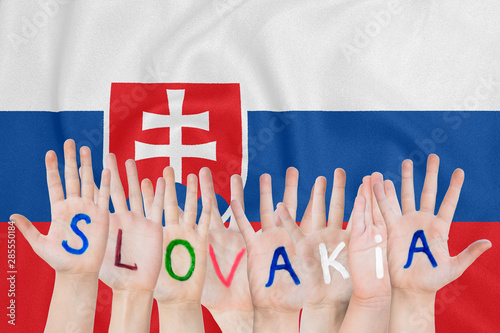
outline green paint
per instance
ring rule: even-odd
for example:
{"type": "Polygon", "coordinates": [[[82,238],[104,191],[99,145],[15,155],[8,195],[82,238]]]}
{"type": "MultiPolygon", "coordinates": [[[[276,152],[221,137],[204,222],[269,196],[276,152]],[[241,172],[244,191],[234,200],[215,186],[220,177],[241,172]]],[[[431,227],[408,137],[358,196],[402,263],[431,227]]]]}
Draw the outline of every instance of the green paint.
{"type": "Polygon", "coordinates": [[[171,241],[166,249],[165,262],[166,269],[170,276],[175,279],[179,281],[185,281],[189,279],[193,273],[195,268],[195,256],[194,249],[188,241],[180,239],[176,239],[171,241]],[[183,245],[188,251],[191,257],[191,265],[187,273],[183,276],[179,276],[173,272],[171,259],[171,255],[174,247],[178,245],[183,245]]]}

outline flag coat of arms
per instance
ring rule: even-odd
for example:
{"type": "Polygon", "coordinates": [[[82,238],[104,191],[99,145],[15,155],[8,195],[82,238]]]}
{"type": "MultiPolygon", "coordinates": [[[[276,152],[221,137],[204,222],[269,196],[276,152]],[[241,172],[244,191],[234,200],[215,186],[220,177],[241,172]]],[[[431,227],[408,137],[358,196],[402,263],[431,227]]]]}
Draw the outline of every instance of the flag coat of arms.
{"type": "MultiPolygon", "coordinates": [[[[500,324],[497,314],[500,236],[500,112],[500,49],[498,45],[500,5],[496,1],[411,3],[403,1],[341,1],[268,3],[264,1],[230,0],[166,2],[150,1],[123,5],[72,0],[42,0],[24,3],[8,0],[0,2],[0,124],[2,136],[0,155],[0,224],[2,316],[0,332],[38,332],[44,329],[54,281],[54,270],[35,254],[21,234],[9,230],[9,214],[22,213],[44,234],[50,226],[50,209],[43,157],[48,150],[55,150],[59,158],[59,172],[63,174],[62,146],[65,139],[74,138],[77,147],[90,146],[96,182],[100,180],[104,157],[111,152],[116,154],[121,178],[125,180],[125,160],[136,159],[140,179],[156,179],[167,164],[175,168],[179,201],[183,203],[187,175],[207,166],[212,170],[219,209],[225,221],[230,218],[230,175],[239,174],[244,180],[246,215],[259,228],[259,176],[264,173],[272,175],[274,203],[282,201],[285,172],[290,165],[299,170],[298,219],[303,215],[315,177],[326,176],[331,188],[335,168],[342,167],[347,173],[345,222],[349,219],[361,177],[378,171],[395,183],[398,193],[401,185],[401,162],[409,157],[414,163],[416,198],[422,186],[427,155],[434,153],[441,157],[437,199],[441,203],[455,167],[465,170],[465,181],[449,236],[450,254],[456,255],[476,239],[488,238],[494,245],[458,279],[438,292],[435,301],[436,332],[496,332],[500,324]],[[9,239],[15,239],[15,263],[8,262],[9,239]],[[9,322],[11,300],[15,301],[15,326],[9,322]]],[[[113,292],[100,282],[95,319],[95,332],[107,332],[113,292]]],[[[220,332],[207,310],[204,314],[206,332],[220,332]]],[[[158,314],[154,307],[150,331],[158,333],[158,314]]]]}

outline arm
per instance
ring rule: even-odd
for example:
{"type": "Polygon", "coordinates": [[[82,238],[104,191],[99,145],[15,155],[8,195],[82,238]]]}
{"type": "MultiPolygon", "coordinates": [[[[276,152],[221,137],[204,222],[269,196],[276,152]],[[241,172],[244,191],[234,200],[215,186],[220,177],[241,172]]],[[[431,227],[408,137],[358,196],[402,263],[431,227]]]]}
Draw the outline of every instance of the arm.
{"type": "Polygon", "coordinates": [[[392,298],[389,332],[434,332],[434,315],[433,310],[436,291],[459,277],[482,253],[491,247],[491,243],[486,240],[480,240],[475,242],[455,257],[450,257],[447,243],[449,230],[456,207],[464,177],[463,171],[458,169],[453,173],[448,190],[437,215],[434,214],[437,186],[437,178],[439,166],[439,158],[432,154],[428,158],[426,175],[420,203],[420,210],[416,212],[413,185],[413,168],[410,160],[404,161],[402,167],[402,214],[397,211],[384,192],[384,188],[379,184],[375,184],[374,189],[377,201],[388,229],[388,257],[393,297],[392,298]]]}
{"type": "Polygon", "coordinates": [[[156,196],[153,196],[153,188],[150,180],[144,180],[142,194],[139,184],[136,166],[134,160],[128,160],[126,164],[127,176],[129,187],[130,211],[127,205],[126,198],[121,182],[115,156],[109,153],[105,162],[111,173],[111,197],[115,211],[110,217],[110,230],[105,258],[100,273],[101,280],[113,290],[113,296],[112,309],[109,332],[145,332],[149,330],[153,300],[153,292],[161,268],[163,199],[165,187],[164,179],[158,179],[156,190],[156,196]],[[145,217],[143,209],[143,196],[146,213],[145,217]]]}
{"type": "Polygon", "coordinates": [[[161,332],[204,332],[201,304],[201,299],[206,271],[208,246],[207,242],[208,230],[210,222],[212,204],[211,199],[203,198],[203,210],[198,224],[196,224],[197,210],[197,178],[195,174],[188,175],[185,209],[182,217],[180,219],[175,188],[175,179],[173,167],[166,167],[163,173],[166,183],[166,188],[164,201],[165,213],[165,226],[163,230],[163,255],[162,266],[154,294],[155,298],[158,302],[161,332]]]}
{"type": "Polygon", "coordinates": [[[75,144],[73,140],[67,140],[64,145],[66,194],[65,198],[58,170],[57,157],[53,151],[49,151],[46,156],[47,180],[51,207],[52,221],[48,235],[41,235],[35,227],[23,216],[15,214],[11,218],[30,244],[34,251],[56,271],[56,279],[45,330],[47,332],[63,332],[69,328],[83,332],[92,332],[97,294],[98,274],[105,252],[108,233],[108,213],[110,175],[108,170],[103,170],[99,195],[94,202],[94,184],[90,151],[86,146],[80,150],[82,176],[80,185],[76,160],[75,144]]]}
{"type": "Polygon", "coordinates": [[[344,318],[352,291],[352,283],[347,262],[347,251],[346,244],[349,244],[349,232],[342,229],[344,206],[345,173],[341,168],[335,171],[328,226],[326,216],[325,201],[326,181],[325,177],[318,177],[314,185],[312,197],[305,215],[311,218],[303,220],[299,229],[294,218],[289,214],[290,210],[285,204],[278,204],[278,213],[295,246],[297,254],[299,275],[301,279],[304,297],[301,324],[301,329],[305,332],[338,332],[344,318]],[[332,252],[338,252],[335,256],[332,252]],[[327,264],[332,262],[334,266],[327,264]]]}

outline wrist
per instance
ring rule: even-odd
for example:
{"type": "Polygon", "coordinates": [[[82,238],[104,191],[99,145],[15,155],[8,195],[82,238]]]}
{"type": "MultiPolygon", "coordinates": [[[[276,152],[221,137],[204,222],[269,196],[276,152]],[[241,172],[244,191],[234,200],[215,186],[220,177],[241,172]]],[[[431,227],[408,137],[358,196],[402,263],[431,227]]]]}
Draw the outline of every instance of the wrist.
{"type": "Polygon", "coordinates": [[[158,306],[160,321],[160,333],[171,332],[204,332],[203,316],[202,313],[201,303],[197,301],[179,301],[177,302],[158,302],[158,306]]]}
{"type": "Polygon", "coordinates": [[[149,326],[151,315],[153,300],[153,292],[129,290],[117,290],[113,289],[113,295],[111,319],[110,321],[109,332],[144,332],[149,331],[149,326]]]}
{"type": "Polygon", "coordinates": [[[348,304],[340,304],[336,305],[328,304],[329,305],[321,304],[305,304],[302,310],[301,323],[301,330],[305,332],[332,332],[330,331],[338,332],[339,329],[344,319],[347,309],[348,304]]]}
{"type": "Polygon", "coordinates": [[[353,294],[349,303],[349,307],[356,306],[356,307],[374,311],[387,309],[391,303],[391,295],[378,296],[366,298],[362,298],[358,297],[354,294],[353,294]]]}
{"type": "Polygon", "coordinates": [[[253,325],[254,315],[253,310],[245,310],[223,311],[210,311],[210,312],[222,331],[223,332],[247,333],[253,332],[253,325]]]}
{"type": "Polygon", "coordinates": [[[390,332],[399,332],[403,330],[410,332],[434,332],[435,328],[434,305],[436,292],[418,292],[393,288],[392,292],[390,324],[390,332]]]}
{"type": "Polygon", "coordinates": [[[265,308],[254,308],[254,315],[253,326],[254,332],[298,332],[299,326],[299,322],[300,310],[294,310],[290,311],[286,310],[271,309],[265,308]]]}

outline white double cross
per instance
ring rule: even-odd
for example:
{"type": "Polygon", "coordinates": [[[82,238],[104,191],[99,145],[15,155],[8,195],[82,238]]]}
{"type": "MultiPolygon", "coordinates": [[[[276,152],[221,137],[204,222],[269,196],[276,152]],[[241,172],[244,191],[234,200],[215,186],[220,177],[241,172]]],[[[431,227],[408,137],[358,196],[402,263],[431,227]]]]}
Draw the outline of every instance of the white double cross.
{"type": "Polygon", "coordinates": [[[135,141],[135,161],[146,159],[160,157],[169,157],[171,165],[175,171],[175,182],[182,182],[182,159],[187,157],[211,160],[216,161],[216,141],[195,145],[182,145],[182,128],[187,127],[200,129],[209,131],[209,110],[198,114],[186,115],[182,115],[182,109],[184,97],[184,89],[180,90],[166,89],[170,114],[165,115],[143,112],[142,130],[161,128],[170,128],[170,144],[151,144],[135,141]]]}

